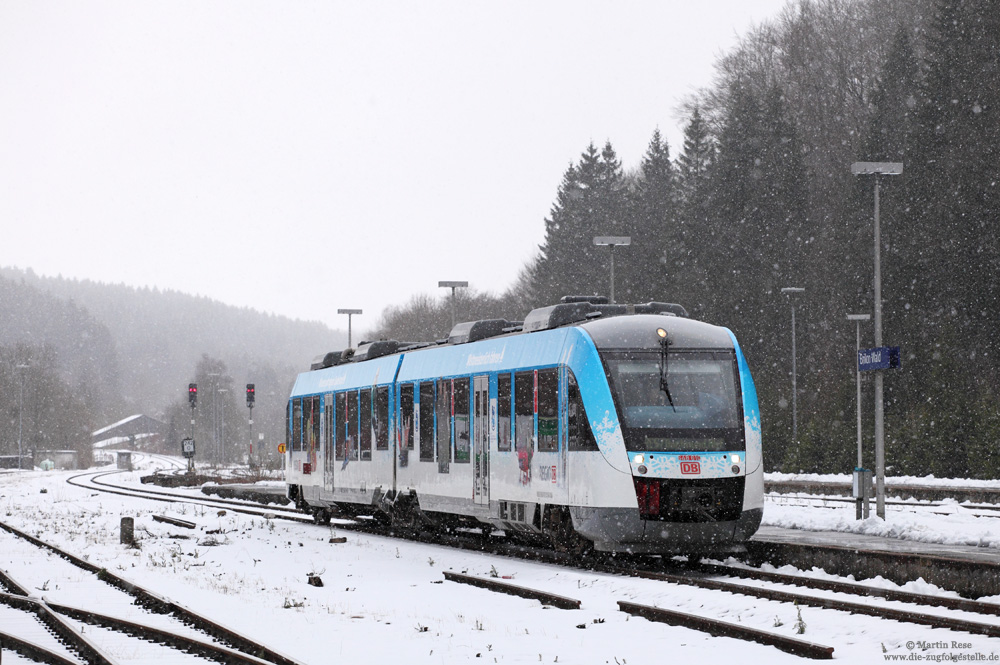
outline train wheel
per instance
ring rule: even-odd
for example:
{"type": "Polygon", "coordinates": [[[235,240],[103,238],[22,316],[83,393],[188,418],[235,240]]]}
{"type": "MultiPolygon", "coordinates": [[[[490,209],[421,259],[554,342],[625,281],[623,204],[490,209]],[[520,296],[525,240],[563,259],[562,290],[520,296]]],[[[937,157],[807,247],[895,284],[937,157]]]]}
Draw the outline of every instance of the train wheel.
{"type": "Polygon", "coordinates": [[[312,508],[312,515],[315,523],[321,525],[326,525],[330,524],[331,518],[331,513],[328,509],[320,507],[312,508]]]}
{"type": "Polygon", "coordinates": [[[568,508],[557,506],[551,506],[546,509],[545,522],[545,529],[549,536],[553,546],[556,551],[577,555],[583,555],[592,551],[593,543],[579,534],[573,527],[572,520],[568,508]]]}

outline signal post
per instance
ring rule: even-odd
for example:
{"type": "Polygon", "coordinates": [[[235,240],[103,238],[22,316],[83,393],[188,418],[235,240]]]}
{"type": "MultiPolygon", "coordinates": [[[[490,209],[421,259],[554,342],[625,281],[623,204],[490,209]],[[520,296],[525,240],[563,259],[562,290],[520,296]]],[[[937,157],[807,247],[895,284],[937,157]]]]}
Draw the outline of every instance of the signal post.
{"type": "Polygon", "coordinates": [[[250,438],[248,460],[248,465],[252,467],[253,463],[252,459],[253,453],[253,437],[252,432],[253,420],[252,413],[255,402],[255,384],[251,383],[246,383],[246,403],[249,410],[249,418],[250,438]]]}
{"type": "Polygon", "coordinates": [[[196,383],[189,383],[189,403],[191,410],[191,437],[187,438],[182,441],[182,455],[188,460],[188,473],[193,474],[195,470],[194,464],[195,446],[195,440],[194,436],[195,428],[195,410],[197,403],[197,395],[198,389],[196,383]]]}

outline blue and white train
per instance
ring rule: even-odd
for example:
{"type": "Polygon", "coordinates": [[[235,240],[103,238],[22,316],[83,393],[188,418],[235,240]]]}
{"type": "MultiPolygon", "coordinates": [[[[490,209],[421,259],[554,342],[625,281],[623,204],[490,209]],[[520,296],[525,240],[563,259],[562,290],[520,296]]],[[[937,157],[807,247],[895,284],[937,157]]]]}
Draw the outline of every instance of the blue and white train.
{"type": "Polygon", "coordinates": [[[332,353],[297,378],[289,403],[286,463],[289,497],[323,523],[335,515],[371,515],[403,526],[473,526],[552,544],[561,549],[651,553],[737,553],[760,526],[763,509],[763,477],[760,417],[754,382],[739,345],[728,329],[689,319],[681,306],[662,303],[618,306],[596,298],[565,298],[560,304],[531,311],[522,324],[496,320],[457,324],[447,341],[421,346],[384,341],[362,344],[354,352],[332,353]]]}

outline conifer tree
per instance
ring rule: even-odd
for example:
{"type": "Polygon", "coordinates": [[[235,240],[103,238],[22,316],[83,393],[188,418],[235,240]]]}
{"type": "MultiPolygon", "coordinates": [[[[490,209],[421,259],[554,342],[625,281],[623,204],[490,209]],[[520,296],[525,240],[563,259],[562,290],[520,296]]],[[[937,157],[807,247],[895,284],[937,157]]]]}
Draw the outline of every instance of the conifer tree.
{"type": "Polygon", "coordinates": [[[683,150],[678,159],[678,175],[680,195],[685,204],[690,205],[702,198],[709,183],[709,172],[715,153],[715,148],[699,108],[695,105],[690,120],[685,128],[683,150]]]}
{"type": "Polygon", "coordinates": [[[899,380],[906,382],[902,403],[910,404],[932,391],[938,410],[927,419],[922,442],[934,441],[953,458],[938,474],[962,473],[983,463],[970,458],[971,451],[995,447],[995,442],[983,441],[988,429],[971,428],[970,423],[988,422],[988,415],[971,409],[984,403],[975,396],[983,396],[994,403],[1000,392],[1000,344],[992,330],[1000,315],[1000,237],[995,228],[1000,215],[1000,93],[1000,19],[994,3],[982,0],[940,0],[926,41],[925,78],[908,167],[905,229],[900,229],[909,270],[909,298],[899,315],[903,322],[902,344],[908,344],[912,370],[899,380]]]}
{"type": "Polygon", "coordinates": [[[630,302],[664,301],[683,302],[688,296],[683,287],[691,277],[691,266],[683,246],[677,211],[678,198],[676,172],[670,157],[668,145],[657,128],[654,132],[640,166],[638,177],[631,195],[630,234],[634,240],[629,252],[631,270],[623,275],[630,302]]]}
{"type": "Polygon", "coordinates": [[[600,154],[592,142],[582,154],[579,164],[568,168],[549,217],[546,221],[546,234],[534,275],[535,283],[533,290],[544,302],[553,303],[566,294],[595,294],[606,293],[608,289],[605,248],[593,246],[593,237],[600,235],[616,235],[624,226],[623,216],[626,212],[622,167],[609,141],[600,154]]]}
{"type": "MultiPolygon", "coordinates": [[[[795,130],[786,118],[779,90],[773,89],[761,100],[750,87],[735,87],[731,92],[732,105],[720,137],[718,157],[713,167],[712,222],[703,242],[698,242],[707,272],[714,320],[733,329],[756,370],[762,404],[773,412],[781,411],[779,404],[791,403],[785,362],[758,362],[785,356],[772,351],[779,340],[787,339],[788,323],[782,314],[786,311],[780,290],[783,286],[810,286],[802,267],[808,259],[807,199],[803,183],[807,176],[795,130]]],[[[790,439],[790,421],[765,423],[772,448],[772,460],[779,462],[790,439]]]]}

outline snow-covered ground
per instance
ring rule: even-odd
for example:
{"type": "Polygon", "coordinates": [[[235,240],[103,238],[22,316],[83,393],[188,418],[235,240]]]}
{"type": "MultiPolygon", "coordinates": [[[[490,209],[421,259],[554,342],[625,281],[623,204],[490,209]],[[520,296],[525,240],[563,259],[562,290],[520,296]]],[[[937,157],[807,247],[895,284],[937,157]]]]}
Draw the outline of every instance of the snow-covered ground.
{"type": "MultiPolygon", "coordinates": [[[[976,509],[969,504],[962,504],[952,500],[934,502],[907,500],[904,505],[892,504],[887,506],[886,520],[875,517],[875,501],[871,501],[871,518],[857,521],[855,504],[849,502],[835,503],[829,502],[823,508],[795,506],[796,498],[770,497],[765,510],[763,525],[815,531],[836,531],[920,542],[1000,549],[1000,511],[993,512],[976,509]]],[[[887,478],[887,485],[919,485],[933,487],[1000,487],[1000,481],[987,481],[938,479],[931,477],[917,477],[887,478]]],[[[815,475],[767,474],[767,480],[800,480],[851,483],[850,475],[815,475]]],[[[823,496],[814,496],[817,501],[823,496]]]]}
{"type": "MultiPolygon", "coordinates": [[[[922,477],[910,476],[886,476],[886,486],[912,485],[932,487],[959,487],[992,488],[1000,489],[1000,480],[985,480],[940,478],[931,475],[922,477]]],[[[764,478],[769,481],[805,481],[849,484],[853,481],[851,474],[807,474],[767,473],[764,478]]]]}
{"type": "MultiPolygon", "coordinates": [[[[188,505],[163,504],[86,490],[64,483],[72,472],[31,472],[0,474],[0,518],[214,618],[306,663],[567,663],[637,665],[649,663],[790,663],[802,660],[773,648],[650,622],[620,613],[615,601],[624,600],[670,608],[761,628],[836,648],[835,658],[849,663],[886,663],[887,657],[1000,660],[999,641],[978,636],[760,600],[646,580],[637,580],[356,533],[335,528],[268,520],[188,505]],[[535,602],[442,580],[446,570],[487,577],[495,574],[515,583],[582,600],[581,610],[548,609],[535,602]],[[135,517],[139,549],[120,546],[118,528],[122,516],[135,517]],[[151,520],[158,513],[197,522],[194,532],[151,520]],[[309,586],[309,574],[319,574],[325,586],[309,586]],[[347,543],[329,543],[331,535],[346,536],[347,543]],[[798,635],[795,627],[800,618],[806,629],[798,635]]],[[[993,548],[1000,542],[1000,519],[969,517],[958,504],[946,517],[892,507],[882,528],[895,538],[935,533],[935,538],[957,539],[974,531],[993,548]]],[[[767,505],[765,523],[816,529],[855,530],[852,505],[840,510],[767,505]]],[[[0,568],[11,551],[6,534],[0,534],[0,568]]],[[[919,582],[909,587],[920,592],[940,592],[919,582]]],[[[869,520],[860,527],[874,533],[880,520],[869,520]]],[[[137,483],[144,470],[121,475],[137,483]]],[[[48,589],[46,596],[58,601],[58,589],[48,589]]]]}

